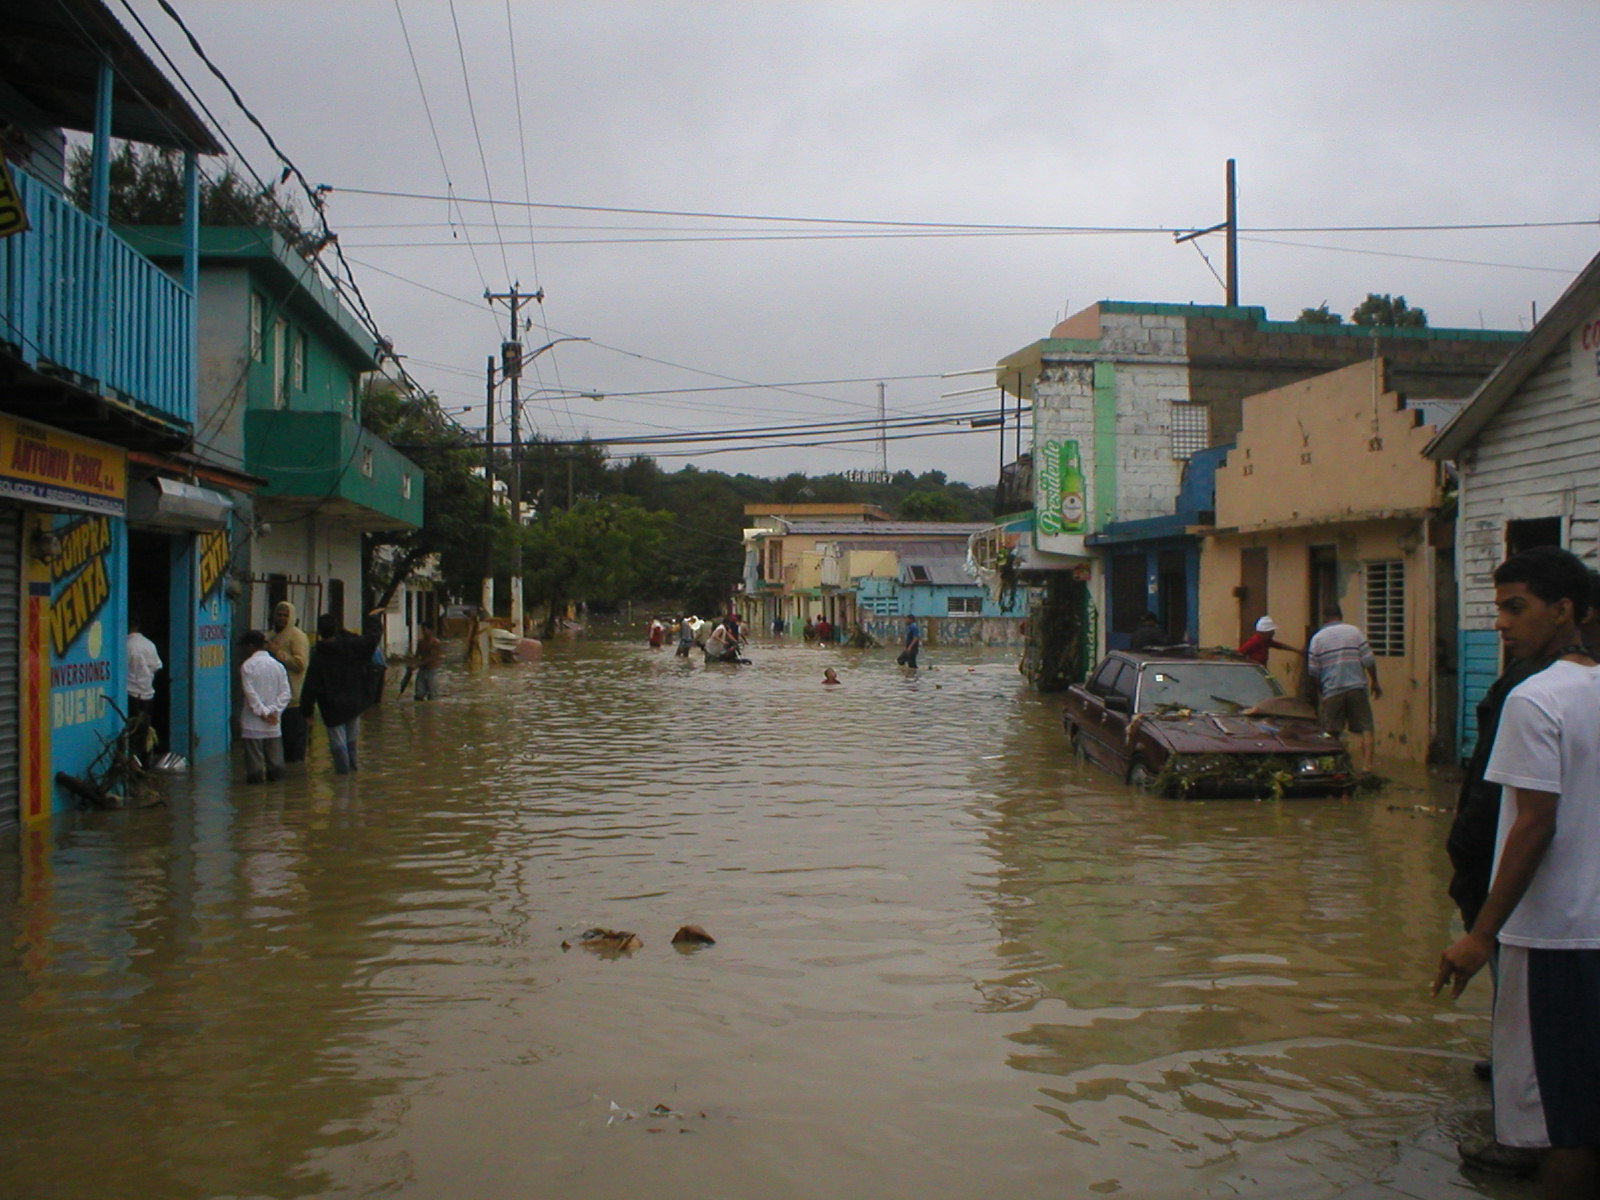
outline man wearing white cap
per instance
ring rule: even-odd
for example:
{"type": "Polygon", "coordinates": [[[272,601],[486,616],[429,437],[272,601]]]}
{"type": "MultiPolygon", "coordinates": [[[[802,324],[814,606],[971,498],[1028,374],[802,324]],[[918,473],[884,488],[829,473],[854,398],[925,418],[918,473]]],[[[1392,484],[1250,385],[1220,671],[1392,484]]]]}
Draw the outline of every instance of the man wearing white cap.
{"type": "Polygon", "coordinates": [[[1241,655],[1266,667],[1268,660],[1269,650],[1274,648],[1295,653],[1303,653],[1300,649],[1276,641],[1273,635],[1278,629],[1270,615],[1264,615],[1256,622],[1255,632],[1239,646],[1238,651],[1241,655]]]}

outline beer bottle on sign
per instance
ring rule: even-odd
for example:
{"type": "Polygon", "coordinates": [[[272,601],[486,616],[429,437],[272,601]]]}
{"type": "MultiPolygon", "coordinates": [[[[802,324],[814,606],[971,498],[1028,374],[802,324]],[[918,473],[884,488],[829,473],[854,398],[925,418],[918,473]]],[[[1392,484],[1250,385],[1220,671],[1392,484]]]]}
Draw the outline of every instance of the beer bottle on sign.
{"type": "Polygon", "coordinates": [[[1086,495],[1077,442],[1066,442],[1062,449],[1061,493],[1060,508],[1063,531],[1069,533],[1086,533],[1086,495]]]}

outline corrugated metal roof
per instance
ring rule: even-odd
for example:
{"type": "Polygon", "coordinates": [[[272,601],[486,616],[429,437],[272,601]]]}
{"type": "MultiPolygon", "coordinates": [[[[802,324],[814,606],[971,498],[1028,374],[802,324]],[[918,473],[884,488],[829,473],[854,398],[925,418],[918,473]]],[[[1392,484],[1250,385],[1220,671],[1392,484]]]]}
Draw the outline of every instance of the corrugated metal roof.
{"type": "Polygon", "coordinates": [[[804,536],[871,536],[875,538],[902,537],[967,537],[988,527],[986,523],[851,521],[799,520],[791,521],[784,519],[785,533],[804,536]]]}

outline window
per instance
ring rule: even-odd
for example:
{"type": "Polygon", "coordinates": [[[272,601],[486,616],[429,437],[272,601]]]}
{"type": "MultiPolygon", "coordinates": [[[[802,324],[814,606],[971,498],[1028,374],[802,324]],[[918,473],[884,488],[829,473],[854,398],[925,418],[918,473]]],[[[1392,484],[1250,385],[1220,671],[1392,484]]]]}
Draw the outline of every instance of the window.
{"type": "Polygon", "coordinates": [[[410,500],[412,492],[412,478],[408,472],[402,475],[402,487],[401,485],[402,498],[410,500]]]}
{"type": "Polygon", "coordinates": [[[906,570],[908,582],[925,584],[931,582],[929,572],[925,566],[918,564],[908,564],[906,570]]]}
{"type": "Polygon", "coordinates": [[[1561,546],[1561,517],[1510,520],[1506,525],[1506,539],[1508,556],[1539,546],[1561,546]]]}
{"type": "Polygon", "coordinates": [[[374,468],[374,454],[372,449],[369,447],[362,450],[361,472],[364,477],[369,478],[373,478],[374,468]]]}
{"type": "Polygon", "coordinates": [[[1195,453],[1208,449],[1210,442],[1209,406],[1203,402],[1175,401],[1170,404],[1170,421],[1171,457],[1175,460],[1186,461],[1195,453]]]}
{"type": "Polygon", "coordinates": [[[1375,655],[1397,656],[1405,654],[1404,581],[1404,564],[1401,559],[1368,563],[1366,569],[1366,633],[1375,655]]]}
{"type": "Polygon", "coordinates": [[[949,596],[947,600],[947,614],[952,615],[980,615],[983,607],[983,598],[979,596],[949,596]]]}
{"type": "Polygon", "coordinates": [[[249,352],[251,360],[264,363],[265,353],[265,303],[259,294],[252,292],[249,298],[249,352]]]}
{"type": "Polygon", "coordinates": [[[273,380],[272,395],[273,407],[279,409],[287,408],[287,362],[289,335],[288,323],[281,318],[274,321],[272,343],[272,376],[273,380]]]}
{"type": "Polygon", "coordinates": [[[293,343],[293,353],[291,365],[291,377],[294,388],[303,392],[307,389],[307,356],[308,348],[307,337],[304,332],[296,332],[293,343]]]}

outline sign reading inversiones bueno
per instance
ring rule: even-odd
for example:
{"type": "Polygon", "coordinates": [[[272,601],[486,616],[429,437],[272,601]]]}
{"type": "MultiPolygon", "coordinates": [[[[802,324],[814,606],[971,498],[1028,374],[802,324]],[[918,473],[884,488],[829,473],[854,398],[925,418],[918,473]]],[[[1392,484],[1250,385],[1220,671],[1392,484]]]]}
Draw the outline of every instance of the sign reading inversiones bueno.
{"type": "Polygon", "coordinates": [[[120,449],[21,420],[0,416],[0,496],[73,510],[116,516],[126,514],[126,456],[120,449]]]}

